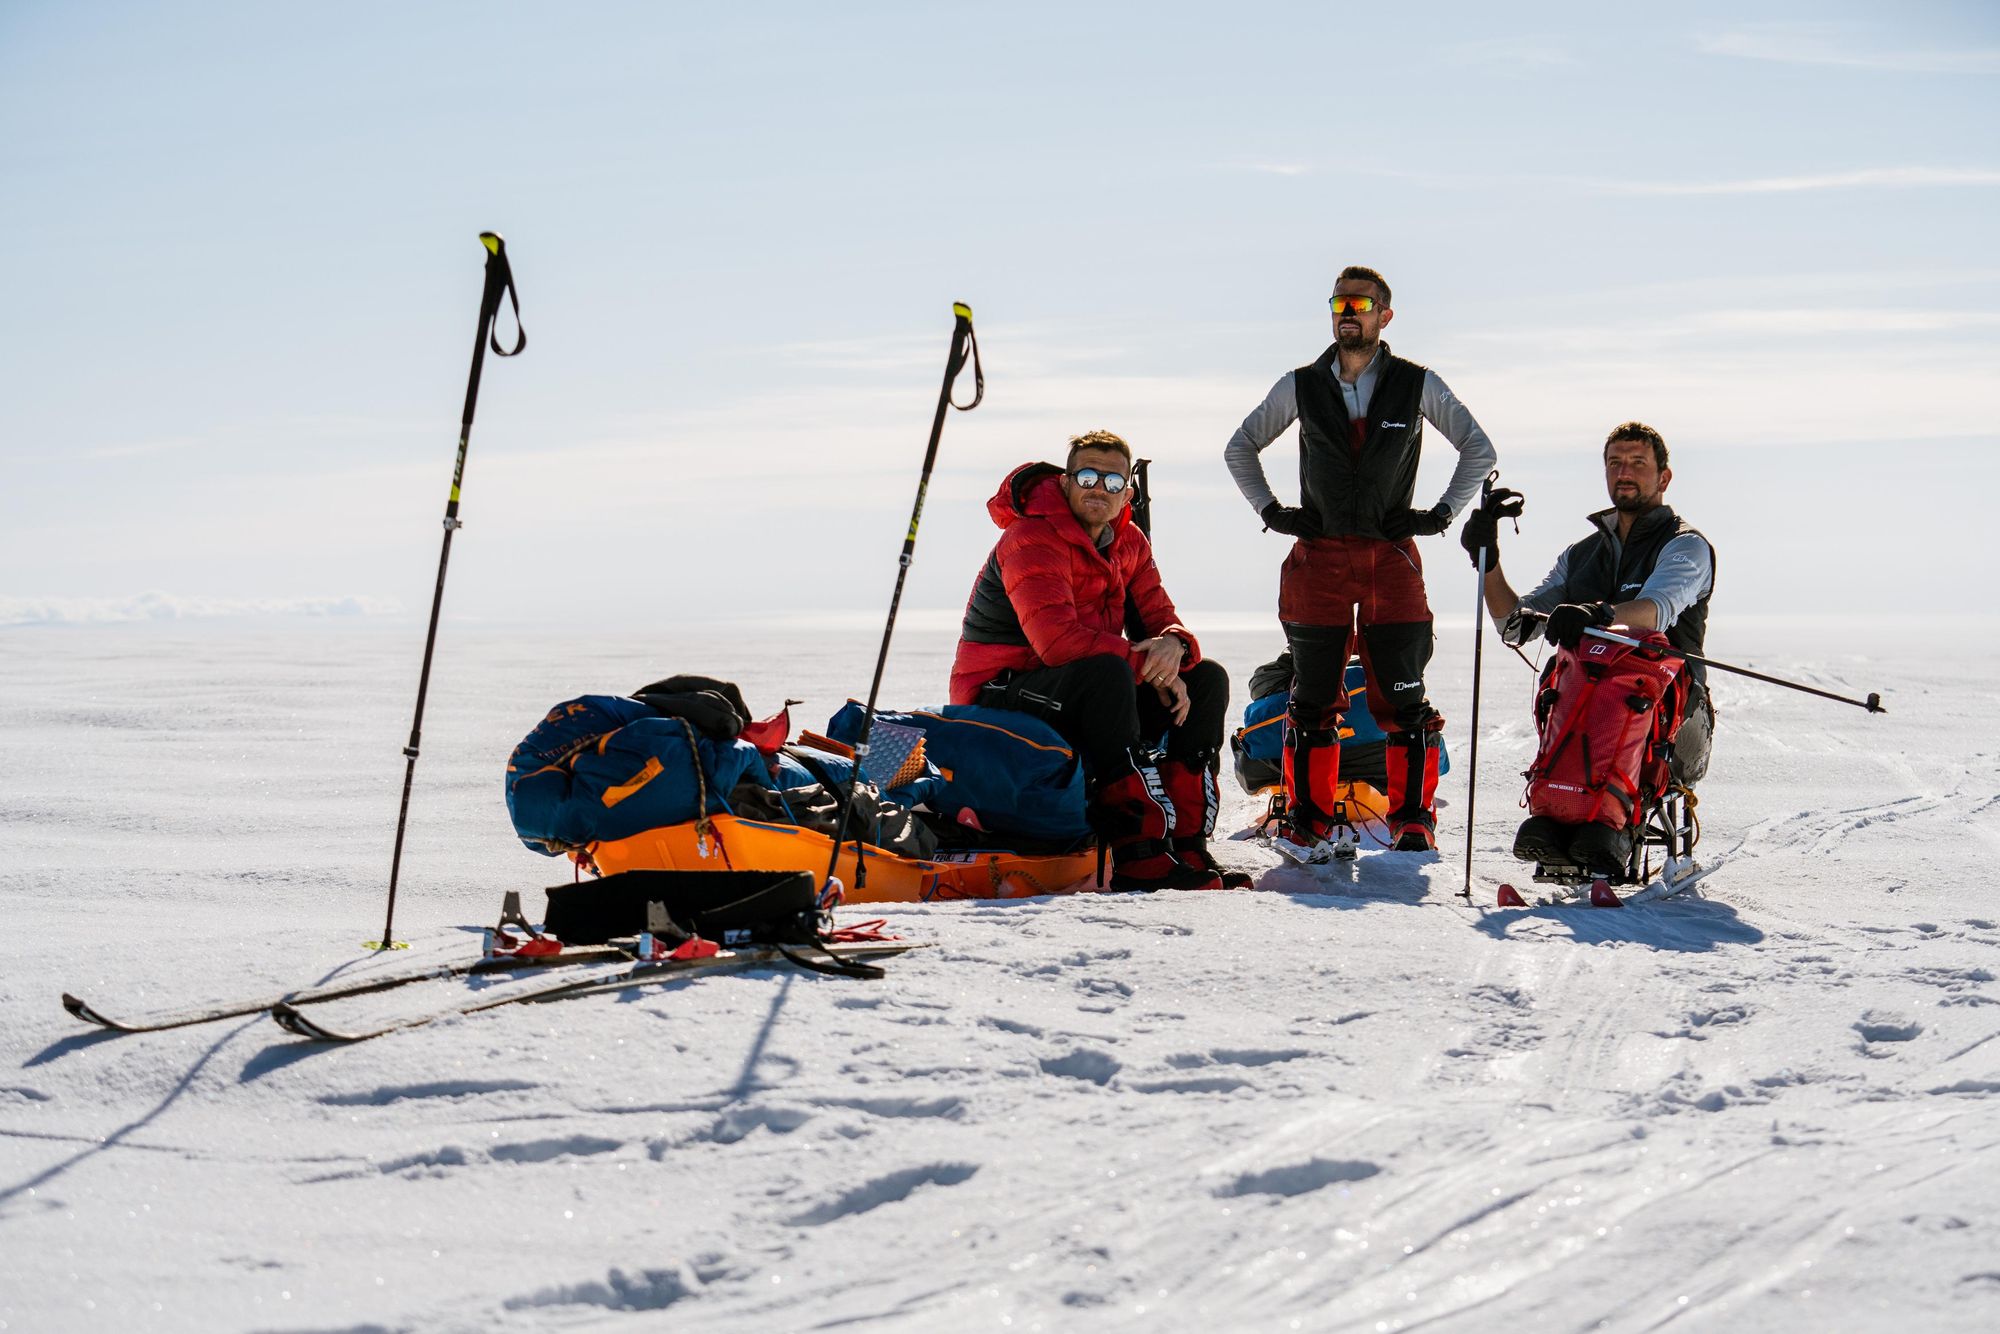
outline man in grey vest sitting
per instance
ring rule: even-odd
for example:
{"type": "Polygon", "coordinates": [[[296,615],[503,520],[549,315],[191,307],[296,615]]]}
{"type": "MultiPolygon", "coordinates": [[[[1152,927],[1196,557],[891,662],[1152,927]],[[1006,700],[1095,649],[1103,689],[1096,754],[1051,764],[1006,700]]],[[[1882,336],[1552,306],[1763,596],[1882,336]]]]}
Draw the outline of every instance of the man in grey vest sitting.
{"type": "MultiPolygon", "coordinates": [[[[1547,576],[1529,593],[1517,596],[1499,565],[1497,513],[1516,495],[1500,489],[1465,524],[1460,541],[1477,566],[1482,546],[1490,555],[1484,587],[1487,605],[1505,642],[1517,646],[1542,635],[1555,644],[1575,649],[1589,626],[1663,631],[1676,649],[1702,655],[1716,560],[1710,542],[1664,503],[1672,475],[1667,444],[1657,430],[1632,420],[1614,428],[1605,442],[1603,460],[1611,507],[1588,516],[1593,532],[1561,553],[1547,576]]],[[[1558,860],[1605,869],[1623,865],[1629,833],[1592,824],[1571,832],[1544,817],[1531,817],[1516,837],[1515,855],[1525,860],[1558,860]]],[[[1684,676],[1690,690],[1684,721],[1673,739],[1671,779],[1691,789],[1708,768],[1714,716],[1701,663],[1688,662],[1684,676]]]]}

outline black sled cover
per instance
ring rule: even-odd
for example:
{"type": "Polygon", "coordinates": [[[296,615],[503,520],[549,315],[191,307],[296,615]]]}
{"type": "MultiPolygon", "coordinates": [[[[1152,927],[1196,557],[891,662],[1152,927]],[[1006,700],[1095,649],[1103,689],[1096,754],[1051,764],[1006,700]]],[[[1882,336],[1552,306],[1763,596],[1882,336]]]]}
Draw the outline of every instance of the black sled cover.
{"type": "Polygon", "coordinates": [[[809,944],[817,939],[817,888],[814,876],[808,871],[724,871],[636,870],[548,889],[544,930],[567,944],[595,944],[649,930],[648,904],[659,903],[678,931],[724,944],[767,943],[809,944]]]}

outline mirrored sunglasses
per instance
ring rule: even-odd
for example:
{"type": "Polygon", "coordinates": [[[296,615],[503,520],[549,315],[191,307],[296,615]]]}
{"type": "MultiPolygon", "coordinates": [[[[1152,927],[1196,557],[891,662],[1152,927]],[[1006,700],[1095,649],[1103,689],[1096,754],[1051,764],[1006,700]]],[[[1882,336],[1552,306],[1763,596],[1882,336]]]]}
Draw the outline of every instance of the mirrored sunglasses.
{"type": "Polygon", "coordinates": [[[1376,299],[1370,296],[1356,296],[1336,295],[1330,298],[1330,307],[1335,315],[1354,313],[1368,313],[1376,310],[1376,299]]]}
{"type": "Polygon", "coordinates": [[[1107,494],[1115,495],[1121,493],[1129,483],[1125,474],[1086,467],[1072,471],[1069,475],[1076,485],[1086,490],[1101,486],[1107,494]]]}

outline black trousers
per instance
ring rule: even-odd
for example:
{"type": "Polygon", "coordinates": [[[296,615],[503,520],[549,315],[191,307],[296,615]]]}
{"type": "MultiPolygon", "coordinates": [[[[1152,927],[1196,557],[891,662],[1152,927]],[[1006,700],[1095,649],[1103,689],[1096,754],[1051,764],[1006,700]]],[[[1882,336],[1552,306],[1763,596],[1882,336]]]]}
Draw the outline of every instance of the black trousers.
{"type": "Polygon", "coordinates": [[[1188,717],[1180,727],[1170,727],[1170,714],[1153,687],[1140,685],[1130,664],[1122,657],[1103,653],[1058,666],[1011,673],[982,688],[979,704],[1029,713],[1049,723],[1078,750],[1094,774],[1114,773],[1132,748],[1151,748],[1165,732],[1167,757],[1192,763],[1204,762],[1221,747],[1230,687],[1225,669],[1206,659],[1181,674],[1191,702],[1188,717]]]}

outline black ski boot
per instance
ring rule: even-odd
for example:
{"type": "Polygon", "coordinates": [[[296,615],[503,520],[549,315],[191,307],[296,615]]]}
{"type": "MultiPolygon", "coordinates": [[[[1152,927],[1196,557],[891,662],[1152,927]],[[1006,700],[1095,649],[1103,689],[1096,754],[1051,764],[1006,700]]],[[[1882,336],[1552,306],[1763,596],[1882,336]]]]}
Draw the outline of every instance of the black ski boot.
{"type": "Polygon", "coordinates": [[[1594,876],[1617,880],[1628,879],[1633,848],[1632,829],[1615,830],[1603,824],[1593,822],[1578,826],[1569,843],[1568,859],[1594,876]]]}
{"type": "Polygon", "coordinates": [[[1532,816],[1524,821],[1517,832],[1513,846],[1513,855],[1517,860],[1545,864],[1560,864],[1569,861],[1568,844],[1576,829],[1547,815],[1532,816]]]}

